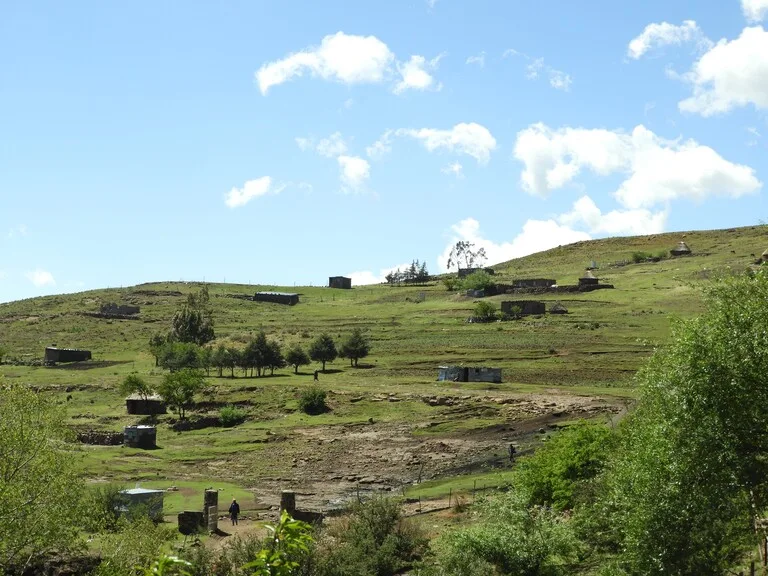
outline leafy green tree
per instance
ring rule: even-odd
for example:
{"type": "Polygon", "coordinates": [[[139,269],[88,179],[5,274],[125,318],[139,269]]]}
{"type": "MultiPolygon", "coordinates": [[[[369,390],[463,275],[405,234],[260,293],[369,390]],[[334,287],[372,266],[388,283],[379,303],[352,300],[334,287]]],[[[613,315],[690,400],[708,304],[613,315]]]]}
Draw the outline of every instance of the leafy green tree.
{"type": "Polygon", "coordinates": [[[282,352],[280,344],[276,341],[269,341],[268,346],[268,354],[265,365],[270,369],[270,375],[273,375],[275,369],[284,368],[287,364],[282,352]]]}
{"type": "Polygon", "coordinates": [[[326,333],[319,335],[310,345],[309,350],[309,355],[312,360],[322,363],[322,370],[325,371],[326,366],[326,362],[332,362],[337,358],[338,354],[335,344],[331,336],[326,333]]]}
{"type": "Polygon", "coordinates": [[[350,359],[350,365],[358,366],[358,359],[368,356],[370,349],[370,343],[359,328],[355,328],[351,334],[347,338],[343,340],[339,348],[339,357],[350,359]]]}
{"type": "Polygon", "coordinates": [[[768,505],[768,378],[768,270],[761,270],[753,276],[730,277],[716,282],[705,292],[706,312],[697,319],[675,324],[669,346],[657,352],[639,376],[641,394],[638,406],[626,424],[616,456],[608,463],[603,493],[593,513],[604,521],[599,531],[611,537],[605,540],[613,549],[620,550],[622,567],[631,574],[724,574],[754,545],[764,538],[757,519],[768,505]]]}
{"type": "Polygon", "coordinates": [[[576,494],[579,484],[596,477],[602,470],[609,456],[614,437],[610,429],[603,425],[579,421],[552,437],[531,456],[520,459],[514,477],[514,487],[528,497],[528,504],[547,506],[559,511],[573,508],[576,494]]]}
{"type": "Polygon", "coordinates": [[[484,270],[479,270],[467,276],[461,281],[462,288],[466,290],[487,290],[495,287],[495,282],[492,276],[484,270]]]}
{"type": "Polygon", "coordinates": [[[243,359],[242,361],[243,356],[242,352],[238,348],[232,347],[227,347],[226,352],[226,367],[230,369],[232,378],[236,377],[235,376],[235,368],[242,365],[243,359]]]}
{"type": "Polygon", "coordinates": [[[212,366],[216,368],[218,372],[218,377],[222,377],[224,368],[226,368],[227,364],[227,354],[226,347],[222,344],[221,344],[213,351],[211,360],[212,366]]]}
{"type": "Polygon", "coordinates": [[[162,356],[164,349],[168,339],[166,334],[156,333],[150,338],[149,343],[149,348],[151,353],[155,359],[155,366],[159,366],[161,356],[162,356]]]}
{"type": "Polygon", "coordinates": [[[136,373],[134,372],[125,377],[120,386],[120,392],[122,395],[129,396],[135,394],[146,401],[155,391],[152,385],[136,373]]]}
{"type": "Polygon", "coordinates": [[[198,348],[198,366],[206,371],[206,376],[210,376],[210,370],[213,365],[213,349],[208,346],[203,346],[198,348]]]}
{"type": "Polygon", "coordinates": [[[166,375],[158,389],[158,391],[170,407],[177,411],[178,415],[183,420],[186,416],[186,410],[194,405],[195,395],[202,391],[205,385],[205,380],[201,371],[192,369],[182,369],[182,370],[166,375]]]}
{"type": "Polygon", "coordinates": [[[189,342],[201,345],[208,343],[215,338],[214,327],[207,286],[203,286],[198,293],[192,293],[188,295],[186,303],[174,315],[172,320],[171,339],[180,342],[189,342]]]}
{"type": "Polygon", "coordinates": [[[462,240],[458,242],[452,247],[447,264],[449,270],[455,266],[458,269],[463,267],[467,269],[482,266],[487,258],[485,250],[482,247],[475,249],[475,244],[471,242],[462,240]]]}
{"type": "Polygon", "coordinates": [[[474,310],[474,317],[480,319],[481,321],[488,322],[496,319],[497,315],[497,311],[496,307],[492,302],[484,301],[480,301],[475,305],[474,310]]]}
{"type": "Polygon", "coordinates": [[[52,552],[64,553],[80,544],[80,520],[86,512],[83,507],[85,488],[79,474],[79,464],[67,442],[72,434],[64,423],[64,414],[52,401],[51,397],[33,391],[28,387],[16,384],[6,384],[0,380],[0,573],[22,573],[25,567],[52,552]]]}
{"type": "Polygon", "coordinates": [[[159,363],[161,367],[168,369],[172,372],[187,368],[200,368],[200,347],[195,343],[176,342],[170,341],[165,344],[162,349],[159,363]]]}
{"type": "Polygon", "coordinates": [[[286,355],[286,360],[289,366],[293,366],[295,370],[295,374],[298,374],[298,370],[300,366],[310,364],[311,360],[305,351],[301,347],[299,344],[294,344],[288,351],[286,355]]]}

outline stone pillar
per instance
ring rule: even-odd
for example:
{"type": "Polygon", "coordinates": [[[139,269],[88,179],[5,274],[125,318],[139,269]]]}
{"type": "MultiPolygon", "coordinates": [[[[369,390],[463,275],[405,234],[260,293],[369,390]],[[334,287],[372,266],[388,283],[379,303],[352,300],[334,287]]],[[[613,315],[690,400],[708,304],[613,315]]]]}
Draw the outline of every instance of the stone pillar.
{"type": "Polygon", "coordinates": [[[285,510],[289,515],[293,516],[296,508],[296,504],[295,493],[292,491],[285,491],[285,490],[281,492],[280,511],[285,510]]]}
{"type": "MultiPolygon", "coordinates": [[[[209,528],[214,520],[217,524],[218,516],[218,491],[214,489],[207,489],[204,493],[204,501],[203,508],[204,522],[209,528]],[[210,517],[212,511],[213,519],[210,517]]],[[[217,525],[213,530],[215,531],[217,525]]]]}

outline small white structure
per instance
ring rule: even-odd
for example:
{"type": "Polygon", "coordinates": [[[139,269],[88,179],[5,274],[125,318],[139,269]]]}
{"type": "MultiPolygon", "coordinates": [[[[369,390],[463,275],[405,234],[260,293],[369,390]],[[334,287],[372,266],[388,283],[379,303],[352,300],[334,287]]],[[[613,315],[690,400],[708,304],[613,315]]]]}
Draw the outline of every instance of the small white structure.
{"type": "Polygon", "coordinates": [[[164,491],[137,487],[132,489],[128,489],[120,491],[124,503],[120,506],[118,511],[122,514],[126,514],[133,510],[139,510],[143,513],[146,509],[146,515],[157,522],[163,519],[163,503],[164,491]]]}

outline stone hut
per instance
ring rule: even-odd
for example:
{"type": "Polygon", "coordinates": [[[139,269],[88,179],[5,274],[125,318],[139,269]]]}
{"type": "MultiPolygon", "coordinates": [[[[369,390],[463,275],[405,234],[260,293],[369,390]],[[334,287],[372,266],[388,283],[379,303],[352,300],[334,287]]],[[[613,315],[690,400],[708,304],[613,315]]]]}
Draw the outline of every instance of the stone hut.
{"type": "Polygon", "coordinates": [[[557,302],[550,307],[549,312],[551,314],[567,314],[568,312],[567,308],[559,302],[557,302]]]}
{"type": "Polygon", "coordinates": [[[596,278],[591,270],[587,270],[583,277],[579,278],[578,283],[579,287],[590,286],[596,286],[599,282],[598,278],[596,278]]]}
{"type": "Polygon", "coordinates": [[[501,301],[501,313],[508,315],[512,315],[518,313],[515,309],[519,309],[519,313],[521,316],[534,315],[542,315],[546,313],[545,303],[537,301],[524,300],[522,301],[501,301]]]}
{"type": "Polygon", "coordinates": [[[476,267],[472,268],[458,268],[458,277],[463,278],[472,274],[476,272],[483,271],[490,275],[495,275],[495,270],[489,267],[487,268],[476,267]]]}
{"type": "Polygon", "coordinates": [[[352,289],[352,282],[351,278],[340,276],[336,276],[334,277],[329,277],[329,281],[328,285],[330,288],[345,289],[352,289]]]}
{"type": "Polygon", "coordinates": [[[138,508],[145,509],[148,517],[156,521],[161,521],[163,518],[163,506],[164,490],[147,489],[137,487],[132,489],[122,490],[119,492],[124,503],[118,508],[118,512],[124,514],[129,512],[131,508],[138,508]]]}
{"type": "Polygon", "coordinates": [[[111,303],[103,304],[100,308],[100,313],[110,315],[123,315],[127,316],[139,314],[140,312],[140,307],[133,305],[120,305],[113,302],[111,303]]]}
{"type": "Polygon", "coordinates": [[[124,427],[124,446],[135,448],[149,449],[156,448],[156,438],[157,430],[155,426],[143,425],[134,425],[124,427]]]}
{"type": "Polygon", "coordinates": [[[670,254],[673,256],[684,256],[691,255],[692,251],[684,241],[680,241],[676,247],[670,250],[670,254]]]}
{"type": "Polygon", "coordinates": [[[146,399],[138,395],[132,395],[126,398],[126,409],[128,414],[135,415],[151,415],[164,414],[167,412],[166,405],[161,396],[156,394],[148,397],[146,399]]]}
{"type": "Polygon", "coordinates": [[[463,382],[483,382],[500,383],[502,380],[502,372],[500,368],[477,367],[447,366],[440,366],[438,372],[438,381],[463,382]]]}
{"type": "Polygon", "coordinates": [[[257,292],[254,297],[254,301],[259,302],[268,302],[289,305],[294,305],[299,303],[299,294],[295,293],[275,292],[257,292]]]}
{"type": "Polygon", "coordinates": [[[45,351],[44,362],[47,365],[54,365],[58,363],[64,363],[86,361],[92,359],[92,353],[88,350],[84,350],[61,348],[59,348],[55,347],[46,347],[45,351]]]}

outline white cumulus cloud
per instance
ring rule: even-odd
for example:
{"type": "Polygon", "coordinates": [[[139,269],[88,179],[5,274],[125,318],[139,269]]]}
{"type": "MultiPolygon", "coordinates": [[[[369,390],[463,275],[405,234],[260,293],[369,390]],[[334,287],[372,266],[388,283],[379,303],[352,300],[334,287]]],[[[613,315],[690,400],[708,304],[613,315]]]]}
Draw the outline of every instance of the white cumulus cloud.
{"type": "Polygon", "coordinates": [[[400,94],[405,91],[410,89],[417,90],[425,90],[430,89],[439,90],[442,88],[442,84],[436,82],[434,78],[430,72],[436,69],[442,56],[440,55],[433,59],[428,61],[423,56],[417,55],[412,55],[410,60],[404,63],[397,63],[397,69],[402,79],[395,86],[393,90],[396,94],[400,94]]]}
{"type": "Polygon", "coordinates": [[[591,239],[590,235],[584,232],[574,230],[553,220],[529,220],[524,224],[521,232],[510,242],[497,243],[484,237],[481,232],[479,222],[473,218],[466,218],[451,227],[452,235],[451,239],[437,259],[441,271],[448,271],[447,264],[451,250],[457,241],[462,240],[471,242],[475,245],[475,249],[484,248],[488,259],[486,263],[491,265],[570,243],[591,239]]]}
{"type": "Polygon", "coordinates": [[[56,283],[52,274],[46,270],[38,268],[33,271],[26,272],[25,277],[36,287],[54,286],[56,283]]]}
{"type": "Polygon", "coordinates": [[[521,177],[522,188],[532,194],[542,196],[571,182],[585,169],[602,176],[619,173],[627,176],[613,195],[623,206],[632,209],[649,207],[679,198],[702,200],[709,196],[718,195],[734,198],[759,190],[762,186],[751,167],[726,161],[714,150],[693,140],[665,140],[640,124],[629,134],[619,131],[563,127],[555,130],[539,122],[519,132],[515,143],[514,156],[525,165],[521,177]]]}
{"type": "Polygon", "coordinates": [[[667,22],[653,23],[647,25],[641,34],[630,41],[627,52],[628,56],[633,59],[638,59],[650,51],[669,45],[681,45],[685,43],[694,42],[706,44],[707,40],[695,21],[687,20],[680,25],[671,24],[667,22]]]}
{"type": "Polygon", "coordinates": [[[353,286],[358,285],[364,285],[379,284],[385,282],[388,274],[396,270],[404,271],[410,267],[410,263],[388,268],[380,269],[378,274],[372,271],[357,271],[346,274],[346,276],[352,279],[353,286]]]}
{"type": "Polygon", "coordinates": [[[271,194],[278,194],[286,187],[283,185],[273,186],[272,179],[268,175],[257,179],[246,181],[242,188],[233,187],[225,196],[225,204],[230,208],[237,208],[245,205],[255,198],[271,194]]]}
{"type": "Polygon", "coordinates": [[[745,17],[749,22],[753,23],[761,21],[768,16],[768,0],[741,0],[741,6],[745,17]]]}
{"type": "Polygon", "coordinates": [[[362,157],[342,155],[338,157],[338,162],[340,169],[340,175],[343,187],[345,191],[359,191],[370,177],[370,163],[362,157]]]}
{"type": "Polygon", "coordinates": [[[496,140],[487,128],[477,123],[460,123],[449,129],[435,129],[431,128],[413,129],[402,129],[397,131],[398,135],[411,137],[420,141],[430,152],[440,149],[444,149],[450,152],[469,155],[477,160],[481,164],[485,164],[489,161],[491,152],[495,149],[497,144],[496,140]]]}
{"type": "Polygon", "coordinates": [[[668,210],[653,212],[646,209],[624,210],[614,210],[604,214],[589,196],[583,196],[574,203],[571,211],[558,217],[558,222],[569,227],[585,226],[593,234],[624,235],[643,235],[660,233],[664,231],[668,215],[668,210]]]}
{"type": "Polygon", "coordinates": [[[305,75],[346,84],[380,84],[399,77],[392,90],[399,94],[410,89],[420,90],[433,89],[438,90],[442,87],[431,74],[437,67],[442,55],[430,60],[420,55],[412,55],[409,60],[401,62],[384,42],[375,36],[350,35],[340,31],[322,39],[319,46],[312,46],[288,55],[281,59],[263,64],[255,74],[261,94],[266,96],[271,88],[305,75]]]}
{"type": "Polygon", "coordinates": [[[679,103],[679,110],[707,116],[728,112],[735,108],[753,105],[759,109],[768,109],[768,32],[761,26],[745,28],[737,39],[731,40],[722,39],[699,58],[690,71],[681,77],[692,85],[693,94],[679,103]]]}

